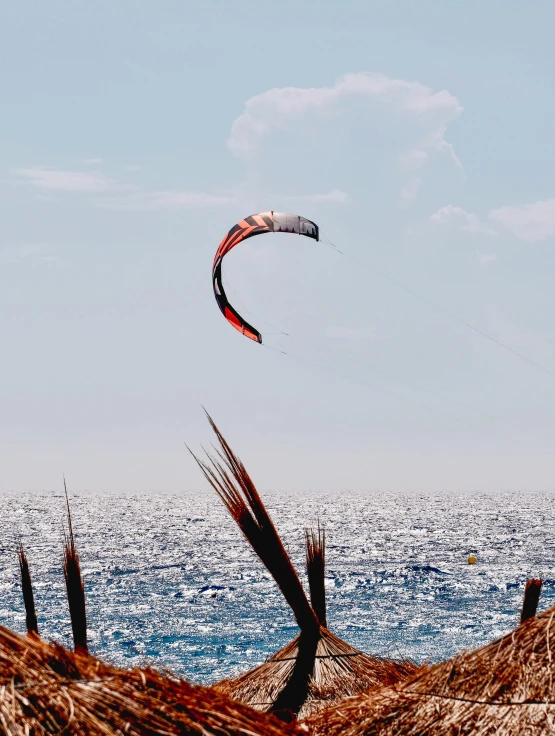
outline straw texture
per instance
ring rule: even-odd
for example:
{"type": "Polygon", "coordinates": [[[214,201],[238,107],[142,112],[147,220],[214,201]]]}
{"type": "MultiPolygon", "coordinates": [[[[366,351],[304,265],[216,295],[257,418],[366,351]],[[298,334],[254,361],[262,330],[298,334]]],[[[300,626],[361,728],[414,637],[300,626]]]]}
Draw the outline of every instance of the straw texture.
{"type": "Polygon", "coordinates": [[[107,736],[127,734],[131,736],[156,736],[198,734],[204,736],[283,736],[300,732],[296,729],[232,701],[211,689],[192,685],[150,669],[125,671],[105,665],[91,656],[71,653],[58,646],[45,643],[39,639],[23,637],[0,626],[0,734],[12,736],[42,736],[48,734],[107,736]]]}
{"type": "Polygon", "coordinates": [[[440,664],[404,683],[345,700],[335,708],[322,712],[306,722],[314,736],[378,736],[420,736],[424,734],[431,736],[474,734],[478,736],[547,736],[555,733],[555,652],[553,648],[555,636],[555,606],[536,618],[530,618],[509,634],[475,651],[461,654],[446,662],[440,664]]]}
{"type": "MultiPolygon", "coordinates": [[[[400,662],[372,657],[352,647],[328,630],[322,627],[317,643],[313,667],[311,672],[306,696],[297,713],[297,718],[302,719],[348,696],[364,692],[371,688],[395,683],[414,674],[417,668],[413,663],[408,661],[400,662]]],[[[214,687],[231,697],[264,712],[270,711],[279,694],[291,676],[297,658],[301,634],[261,665],[234,679],[221,681],[214,687]]]]}

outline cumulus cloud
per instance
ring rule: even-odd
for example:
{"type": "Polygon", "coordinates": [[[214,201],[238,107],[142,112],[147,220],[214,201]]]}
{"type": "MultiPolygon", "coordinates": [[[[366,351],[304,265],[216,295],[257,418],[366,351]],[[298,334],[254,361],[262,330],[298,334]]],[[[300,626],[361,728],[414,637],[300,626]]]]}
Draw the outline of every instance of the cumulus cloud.
{"type": "Polygon", "coordinates": [[[460,165],[453,148],[445,139],[446,125],[462,113],[463,109],[458,99],[446,90],[435,92],[429,87],[420,83],[391,78],[378,73],[352,73],[344,76],[334,86],[315,88],[302,88],[296,87],[274,88],[248,99],[242,113],[234,122],[227,143],[231,152],[238,157],[247,158],[259,147],[265,137],[272,132],[285,129],[291,122],[312,110],[326,110],[346,99],[358,98],[373,99],[385,106],[427,123],[423,143],[409,153],[423,164],[427,157],[427,150],[436,149],[447,153],[460,165]]]}
{"type": "Polygon", "coordinates": [[[544,240],[555,236],[555,198],[549,199],[519,206],[506,206],[490,211],[489,218],[493,221],[503,226],[519,239],[531,242],[544,240]]]}
{"type": "Polygon", "coordinates": [[[27,180],[33,186],[43,190],[88,193],[93,193],[113,191],[119,189],[119,185],[97,172],[87,172],[38,168],[29,168],[17,169],[13,173],[27,180]]]}
{"type": "Polygon", "coordinates": [[[481,221],[479,217],[474,213],[466,211],[462,208],[457,206],[448,205],[441,208],[435,213],[430,218],[433,223],[450,226],[463,231],[476,234],[482,234],[495,235],[496,232],[481,221]]]}

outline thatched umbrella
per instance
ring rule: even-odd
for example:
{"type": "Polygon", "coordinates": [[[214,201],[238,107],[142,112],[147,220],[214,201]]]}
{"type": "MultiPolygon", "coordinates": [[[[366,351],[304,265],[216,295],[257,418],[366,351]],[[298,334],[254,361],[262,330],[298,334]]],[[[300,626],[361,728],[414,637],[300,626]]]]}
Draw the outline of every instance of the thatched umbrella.
{"type": "Polygon", "coordinates": [[[297,729],[231,700],[210,688],[195,686],[150,669],[121,670],[104,664],[90,655],[70,652],[59,646],[46,643],[37,637],[23,637],[0,626],[0,733],[9,736],[21,736],[54,734],[104,736],[127,734],[131,736],[183,736],[196,734],[204,736],[285,736],[300,733],[297,729]]]}
{"type": "MultiPolygon", "coordinates": [[[[452,659],[434,666],[426,672],[392,688],[385,688],[345,700],[339,707],[325,710],[306,722],[314,736],[387,736],[422,736],[444,736],[472,734],[479,736],[552,736],[555,732],[555,653],[552,649],[555,636],[555,606],[537,617],[530,616],[512,632],[480,649],[458,655],[452,659]]],[[[537,580],[526,591],[538,592],[537,580]]]]}
{"type": "Polygon", "coordinates": [[[118,736],[122,734],[158,736],[198,734],[204,736],[295,736],[300,730],[234,701],[215,689],[192,685],[181,679],[150,669],[123,670],[103,663],[90,654],[88,650],[85,593],[66,490],[68,532],[65,536],[64,562],[63,567],[75,649],[73,653],[58,645],[45,642],[39,637],[29,565],[21,542],[18,553],[28,635],[24,637],[0,626],[0,733],[9,736],[28,736],[32,734],[73,734],[97,736],[118,736]]]}
{"type": "Polygon", "coordinates": [[[221,681],[216,687],[222,692],[261,711],[274,713],[285,720],[295,717],[302,718],[336,700],[364,691],[371,687],[394,683],[413,674],[417,668],[412,662],[388,660],[368,655],[344,642],[326,628],[324,577],[324,531],[307,532],[307,563],[312,604],[308,600],[296,571],[273,523],[245,467],[231,449],[212,419],[208,417],[220,445],[217,455],[205,462],[195,457],[205,476],[218,494],[250,544],[273,577],[292,610],[300,629],[300,635],[261,665],[234,679],[221,681]]]}

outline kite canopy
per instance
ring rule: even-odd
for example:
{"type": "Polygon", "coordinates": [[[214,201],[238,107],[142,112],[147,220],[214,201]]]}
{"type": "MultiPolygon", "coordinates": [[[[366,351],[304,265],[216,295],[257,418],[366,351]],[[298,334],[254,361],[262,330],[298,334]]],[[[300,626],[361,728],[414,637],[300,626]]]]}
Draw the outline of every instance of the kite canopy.
{"type": "Polygon", "coordinates": [[[284,232],[297,234],[319,240],[319,228],[315,223],[303,217],[292,214],[269,211],[249,216],[232,227],[220,244],[214,259],[212,275],[214,294],[220,310],[231,325],[245,336],[257,342],[262,344],[262,336],[256,329],[246,322],[230,304],[225,293],[222,282],[222,262],[225,255],[239,243],[252,236],[274,232],[284,232]]]}

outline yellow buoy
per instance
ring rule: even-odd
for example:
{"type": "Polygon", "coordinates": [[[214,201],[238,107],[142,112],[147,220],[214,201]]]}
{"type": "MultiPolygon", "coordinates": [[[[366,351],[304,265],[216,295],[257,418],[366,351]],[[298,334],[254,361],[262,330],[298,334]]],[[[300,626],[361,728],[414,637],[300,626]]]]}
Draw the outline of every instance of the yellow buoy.
{"type": "Polygon", "coordinates": [[[477,561],[475,556],[471,554],[468,558],[468,564],[470,565],[474,565],[476,562],[477,561]]]}

